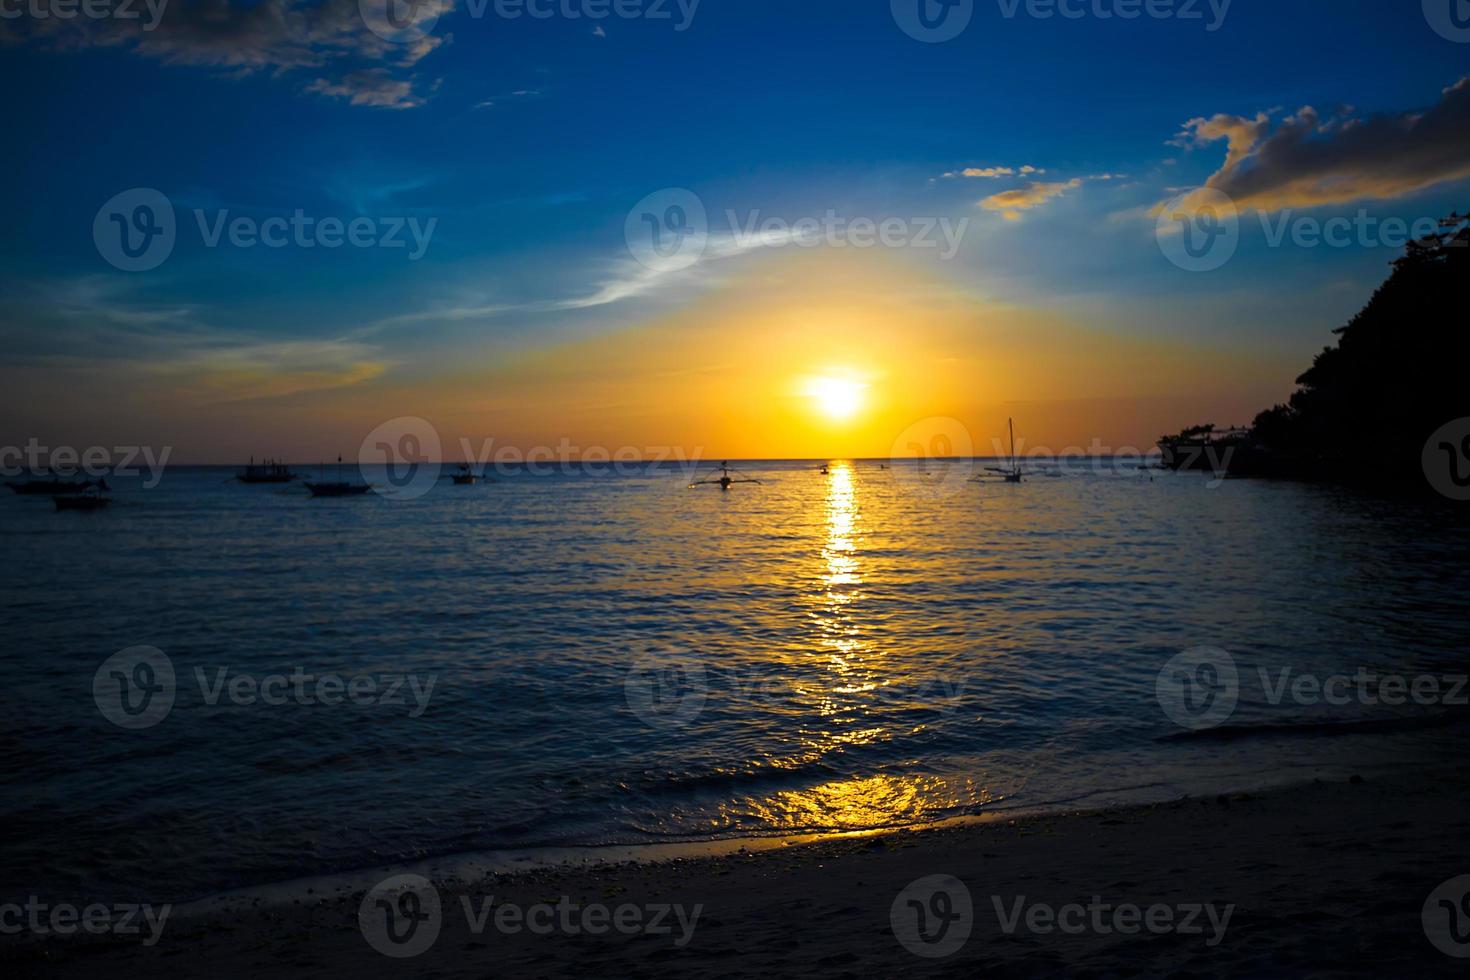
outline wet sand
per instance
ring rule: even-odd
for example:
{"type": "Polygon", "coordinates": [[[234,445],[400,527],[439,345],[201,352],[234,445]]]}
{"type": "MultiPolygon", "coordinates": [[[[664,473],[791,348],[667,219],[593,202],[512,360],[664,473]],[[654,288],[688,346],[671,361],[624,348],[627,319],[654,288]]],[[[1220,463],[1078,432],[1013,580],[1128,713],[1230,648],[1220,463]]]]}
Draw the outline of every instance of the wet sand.
{"type": "Polygon", "coordinates": [[[3,938],[10,976],[307,976],[678,977],[1095,976],[1142,975],[1230,976],[1449,975],[1467,967],[1431,944],[1420,916],[1427,898],[1444,880],[1470,872],[1470,768],[1432,774],[1304,785],[1277,791],[810,843],[718,857],[564,868],[434,881],[441,902],[440,931],[429,949],[412,958],[392,959],[371,948],[357,920],[365,889],[345,884],[273,903],[257,896],[211,911],[183,909],[168,921],[156,946],[146,947],[136,938],[3,938]],[[926,952],[947,951],[946,957],[917,956],[896,937],[889,910],[910,882],[938,874],[960,879],[972,900],[971,935],[953,950],[961,927],[945,936],[933,926],[957,907],[924,892],[919,905],[931,914],[926,952]],[[524,915],[540,902],[552,907],[539,922],[570,916],[577,933],[555,924],[550,934],[497,930],[495,920],[508,902],[524,915]],[[621,932],[609,924],[618,914],[633,916],[663,932],[621,932]],[[585,919],[570,906],[606,906],[607,920],[585,919]],[[482,933],[471,922],[493,896],[482,933]],[[1139,923],[1159,906],[1151,933],[1139,923]]]}

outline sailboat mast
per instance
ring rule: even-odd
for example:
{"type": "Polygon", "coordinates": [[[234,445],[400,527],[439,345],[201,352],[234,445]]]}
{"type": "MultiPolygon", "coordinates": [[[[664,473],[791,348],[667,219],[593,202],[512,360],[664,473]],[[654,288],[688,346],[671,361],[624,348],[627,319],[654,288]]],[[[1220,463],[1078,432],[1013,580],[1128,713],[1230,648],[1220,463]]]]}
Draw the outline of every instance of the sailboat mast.
{"type": "Polygon", "coordinates": [[[1010,439],[1010,446],[1012,470],[1014,472],[1016,467],[1013,418],[1008,418],[1008,424],[1010,439]]]}

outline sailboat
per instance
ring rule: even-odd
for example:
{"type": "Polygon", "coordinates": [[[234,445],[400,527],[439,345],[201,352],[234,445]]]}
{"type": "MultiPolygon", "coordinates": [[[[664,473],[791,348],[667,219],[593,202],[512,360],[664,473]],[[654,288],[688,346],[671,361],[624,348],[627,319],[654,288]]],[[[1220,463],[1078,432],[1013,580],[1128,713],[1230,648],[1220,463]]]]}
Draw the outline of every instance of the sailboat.
{"type": "Polygon", "coordinates": [[[705,485],[718,485],[723,490],[729,490],[732,485],[745,483],[752,484],[760,484],[761,481],[746,477],[730,467],[728,462],[722,462],[717,469],[719,476],[695,481],[689,484],[690,489],[705,485]]]}
{"type": "Polygon", "coordinates": [[[1010,467],[986,467],[989,471],[1001,474],[1005,483],[1022,483],[1023,473],[1016,460],[1013,419],[1008,418],[1008,424],[1010,439],[1010,467]]]}
{"type": "MultiPolygon", "coordinates": [[[[344,497],[360,495],[369,492],[373,487],[365,482],[360,484],[341,481],[328,482],[323,479],[317,482],[303,481],[313,497],[344,497]]],[[[337,461],[339,474],[342,463],[342,458],[340,454],[337,461]]],[[[321,468],[324,472],[324,463],[321,468]]]]}
{"type": "Polygon", "coordinates": [[[244,470],[236,474],[232,479],[243,484],[280,484],[292,482],[297,476],[287,465],[279,460],[267,458],[257,465],[252,456],[244,470]]]}

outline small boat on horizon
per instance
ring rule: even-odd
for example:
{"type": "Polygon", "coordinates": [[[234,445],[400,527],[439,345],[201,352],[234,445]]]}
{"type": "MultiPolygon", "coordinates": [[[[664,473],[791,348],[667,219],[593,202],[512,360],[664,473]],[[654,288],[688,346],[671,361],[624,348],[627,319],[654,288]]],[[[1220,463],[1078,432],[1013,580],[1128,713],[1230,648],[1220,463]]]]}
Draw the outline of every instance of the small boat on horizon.
{"type": "Polygon", "coordinates": [[[460,463],[457,471],[448,475],[455,485],[473,485],[478,482],[495,483],[494,479],[474,472],[467,463],[460,463]]]}
{"type": "Polygon", "coordinates": [[[723,490],[728,491],[734,484],[760,484],[761,481],[747,477],[730,467],[726,460],[716,470],[720,476],[694,481],[688,485],[690,489],[706,485],[718,485],[723,490]],[[731,476],[733,472],[737,476],[731,476]]]}
{"type": "MultiPolygon", "coordinates": [[[[312,496],[326,498],[350,497],[365,494],[373,489],[371,484],[363,483],[353,483],[340,480],[327,482],[324,478],[316,482],[302,481],[312,496]]],[[[342,458],[339,454],[337,462],[339,474],[342,464],[342,458]]],[[[324,477],[326,464],[322,464],[321,469],[324,477]]]]}
{"type": "Polygon", "coordinates": [[[266,458],[259,464],[255,464],[253,455],[244,470],[233,477],[235,481],[247,484],[283,484],[295,480],[297,476],[286,464],[278,460],[266,458]]]}
{"type": "Polygon", "coordinates": [[[102,509],[110,505],[114,500],[110,497],[102,496],[97,487],[93,486],[73,495],[54,495],[52,499],[56,510],[94,511],[102,509]]]}

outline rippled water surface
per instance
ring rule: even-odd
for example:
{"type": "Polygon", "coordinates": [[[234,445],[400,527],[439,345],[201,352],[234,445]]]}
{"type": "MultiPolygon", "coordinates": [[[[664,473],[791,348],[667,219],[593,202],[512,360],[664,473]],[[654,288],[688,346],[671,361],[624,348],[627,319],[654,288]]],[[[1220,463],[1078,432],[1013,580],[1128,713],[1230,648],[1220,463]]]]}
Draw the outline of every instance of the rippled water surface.
{"type": "Polygon", "coordinates": [[[300,490],[226,484],[227,470],[174,468],[155,489],[118,479],[117,505],[98,514],[56,513],[47,498],[2,498],[5,701],[0,881],[5,892],[184,899],[232,887],[433,855],[513,847],[623,843],[882,826],[1002,809],[1090,806],[1441,761],[1455,744],[1456,713],[1440,706],[1272,703],[1259,678],[1372,670],[1451,675],[1463,668],[1469,532],[1454,509],[1372,499],[1303,485],[1074,471],[1017,485],[970,483],[855,461],[821,474],[805,463],[742,463],[762,484],[688,490],[683,472],[511,474],[492,486],[438,485],[424,497],[311,500],[300,490]],[[1193,735],[1167,718],[1155,696],[1156,675],[1172,655],[1204,644],[1228,650],[1240,668],[1240,704],[1225,726],[1193,735]],[[98,711],[93,676],[110,655],[143,644],[164,652],[177,677],[173,708],[152,727],[124,730],[98,711]],[[376,684],[355,703],[321,703],[315,678],[376,684]],[[246,703],[218,683],[288,691],[283,703],[246,703]]]}

